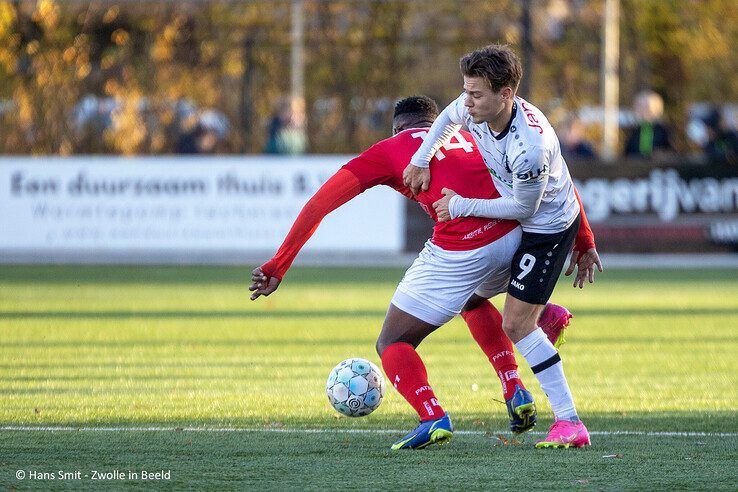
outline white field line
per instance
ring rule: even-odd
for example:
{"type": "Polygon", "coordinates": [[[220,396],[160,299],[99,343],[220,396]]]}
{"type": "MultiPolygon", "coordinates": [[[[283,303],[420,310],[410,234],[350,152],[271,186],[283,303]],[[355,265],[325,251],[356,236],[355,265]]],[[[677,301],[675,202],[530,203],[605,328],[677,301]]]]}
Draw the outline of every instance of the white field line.
{"type": "MultiPolygon", "coordinates": [[[[238,428],[226,427],[222,428],[200,427],[83,427],[64,426],[0,426],[0,431],[15,432],[28,432],[33,431],[52,432],[188,432],[223,433],[253,433],[257,432],[272,433],[339,434],[404,434],[408,430],[392,429],[319,429],[280,428],[238,428]]],[[[738,433],[734,432],[725,433],[719,432],[686,432],[666,431],[662,432],[640,431],[590,431],[590,435],[609,436],[642,436],[665,437],[714,437],[733,438],[738,437],[738,433]]],[[[469,431],[459,430],[454,433],[460,435],[505,435],[510,432],[506,430],[482,431],[469,431]]],[[[529,432],[526,434],[539,435],[545,435],[545,432],[529,432]]]]}

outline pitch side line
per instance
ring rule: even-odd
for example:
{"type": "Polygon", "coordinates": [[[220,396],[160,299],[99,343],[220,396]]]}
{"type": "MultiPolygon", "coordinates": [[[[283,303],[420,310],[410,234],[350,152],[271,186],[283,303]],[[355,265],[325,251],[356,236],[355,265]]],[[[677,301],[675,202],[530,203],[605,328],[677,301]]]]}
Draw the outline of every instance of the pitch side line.
{"type": "MultiPolygon", "coordinates": [[[[407,430],[393,429],[305,429],[283,428],[209,428],[187,427],[84,427],[58,426],[1,426],[0,431],[32,431],[55,432],[134,432],[138,431],[149,432],[194,432],[217,433],[251,433],[255,432],[278,433],[338,434],[404,434],[407,430]]],[[[589,431],[590,435],[609,436],[641,436],[664,437],[738,437],[738,433],[708,432],[687,432],[665,431],[661,432],[641,431],[589,431]]],[[[482,436],[487,435],[508,434],[509,430],[477,431],[469,431],[459,430],[454,433],[460,435],[477,435],[482,436]]],[[[547,433],[534,431],[526,434],[537,435],[543,435],[547,433]]]]}

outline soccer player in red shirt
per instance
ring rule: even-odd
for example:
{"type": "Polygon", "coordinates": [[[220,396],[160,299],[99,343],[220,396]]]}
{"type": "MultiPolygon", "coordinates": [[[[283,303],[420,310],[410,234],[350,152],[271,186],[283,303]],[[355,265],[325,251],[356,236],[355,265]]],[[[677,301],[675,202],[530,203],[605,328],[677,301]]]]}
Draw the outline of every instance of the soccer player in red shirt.
{"type": "MultiPolygon", "coordinates": [[[[389,380],[418,413],[421,422],[418,427],[393,445],[392,449],[421,448],[433,443],[442,443],[451,438],[453,430],[449,417],[440,405],[428,381],[425,367],[415,349],[426,336],[461,312],[473,336],[489,359],[501,380],[513,431],[522,433],[535,425],[535,404],[519,377],[511,343],[503,333],[501,315],[487,299],[506,290],[509,281],[511,256],[519,245],[521,230],[516,221],[481,218],[464,218],[435,224],[433,235],[398,286],[391,303],[376,346],[389,380]],[[471,296],[473,304],[464,309],[471,296]]],[[[300,249],[314,232],[324,216],[367,189],[380,184],[388,185],[409,198],[416,200],[433,219],[438,219],[431,205],[442,196],[441,189],[447,187],[462,190],[467,197],[490,198],[499,196],[484,164],[468,133],[457,132],[448,143],[437,152],[431,163],[435,178],[427,191],[414,196],[403,183],[402,174],[407,160],[418,148],[439,111],[434,101],[417,95],[397,102],[393,123],[394,136],[376,144],[341,168],[306,204],[276,255],[269,261],[252,272],[252,300],[275,291],[300,249]]],[[[548,317],[553,341],[557,338],[571,315],[561,306],[551,305],[541,318],[548,317]]],[[[586,221],[576,245],[586,249],[594,242],[586,221]]]]}

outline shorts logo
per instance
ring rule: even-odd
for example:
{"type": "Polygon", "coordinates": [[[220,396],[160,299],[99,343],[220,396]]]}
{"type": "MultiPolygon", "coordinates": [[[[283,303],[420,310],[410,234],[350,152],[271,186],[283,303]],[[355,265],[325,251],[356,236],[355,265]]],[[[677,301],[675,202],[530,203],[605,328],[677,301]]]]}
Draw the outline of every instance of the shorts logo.
{"type": "Polygon", "coordinates": [[[521,284],[521,283],[514,279],[512,279],[510,284],[514,287],[522,291],[524,290],[525,286],[521,284]]]}

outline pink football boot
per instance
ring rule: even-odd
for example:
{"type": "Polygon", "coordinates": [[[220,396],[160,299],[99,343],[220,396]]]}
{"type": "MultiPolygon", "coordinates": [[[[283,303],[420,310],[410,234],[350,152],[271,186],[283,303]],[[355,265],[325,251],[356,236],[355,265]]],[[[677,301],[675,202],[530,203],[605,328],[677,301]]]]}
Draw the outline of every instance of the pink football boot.
{"type": "Polygon", "coordinates": [[[563,330],[568,326],[573,315],[565,307],[551,303],[547,303],[538,321],[538,325],[544,332],[553,345],[558,349],[565,341],[563,330]]]}
{"type": "Polygon", "coordinates": [[[571,447],[580,448],[584,446],[591,445],[590,437],[587,429],[581,421],[575,423],[567,420],[558,420],[551,426],[547,438],[537,442],[535,448],[567,448],[571,447]]]}

